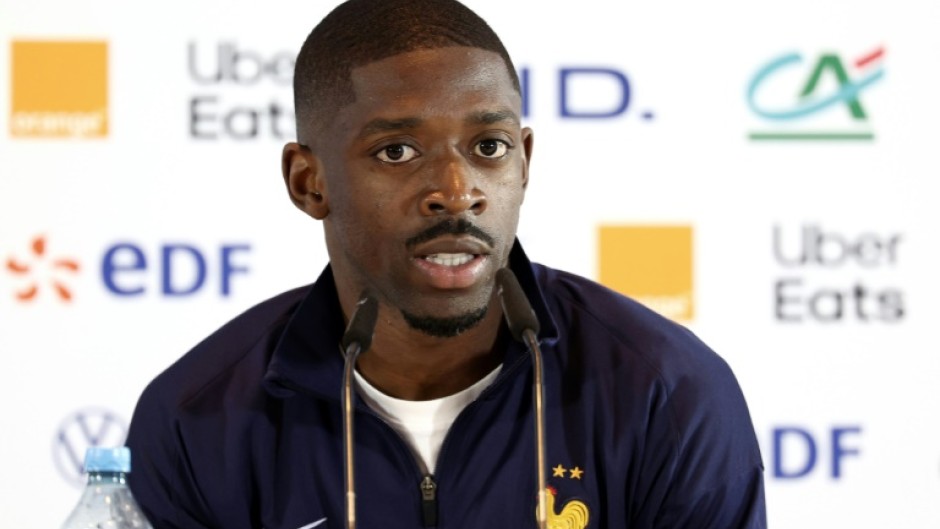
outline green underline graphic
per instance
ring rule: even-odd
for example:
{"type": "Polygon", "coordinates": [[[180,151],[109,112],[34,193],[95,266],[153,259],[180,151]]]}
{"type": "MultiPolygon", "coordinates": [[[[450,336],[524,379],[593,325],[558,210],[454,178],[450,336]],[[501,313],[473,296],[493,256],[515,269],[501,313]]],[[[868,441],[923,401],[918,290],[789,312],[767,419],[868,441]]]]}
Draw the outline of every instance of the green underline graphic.
{"type": "Polygon", "coordinates": [[[874,138],[874,133],[869,132],[855,133],[829,132],[750,132],[749,139],[757,141],[872,141],[874,138]]]}

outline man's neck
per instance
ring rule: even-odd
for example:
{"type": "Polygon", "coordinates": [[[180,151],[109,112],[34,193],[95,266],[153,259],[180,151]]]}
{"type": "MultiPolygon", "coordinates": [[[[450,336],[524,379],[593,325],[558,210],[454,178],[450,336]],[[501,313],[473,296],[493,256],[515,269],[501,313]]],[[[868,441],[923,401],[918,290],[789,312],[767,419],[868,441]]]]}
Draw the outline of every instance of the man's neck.
{"type": "Polygon", "coordinates": [[[501,311],[496,303],[479,324],[455,337],[447,338],[432,337],[409,327],[401,321],[380,320],[371,348],[358,359],[357,370],[375,387],[389,396],[407,400],[428,400],[448,396],[467,388],[488,374],[502,362],[508,333],[503,330],[501,311]]]}

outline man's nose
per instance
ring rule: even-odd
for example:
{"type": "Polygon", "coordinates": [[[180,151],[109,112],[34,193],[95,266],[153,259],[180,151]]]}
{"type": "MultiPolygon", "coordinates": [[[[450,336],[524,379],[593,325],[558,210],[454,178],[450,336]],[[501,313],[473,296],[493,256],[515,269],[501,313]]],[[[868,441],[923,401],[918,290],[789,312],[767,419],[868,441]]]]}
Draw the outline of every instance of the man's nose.
{"type": "Polygon", "coordinates": [[[468,211],[476,215],[482,214],[487,206],[487,200],[484,192],[475,185],[477,181],[465,160],[454,157],[436,169],[430,169],[437,173],[429,177],[430,184],[421,199],[420,208],[421,213],[426,216],[449,215],[458,215],[468,211]]]}

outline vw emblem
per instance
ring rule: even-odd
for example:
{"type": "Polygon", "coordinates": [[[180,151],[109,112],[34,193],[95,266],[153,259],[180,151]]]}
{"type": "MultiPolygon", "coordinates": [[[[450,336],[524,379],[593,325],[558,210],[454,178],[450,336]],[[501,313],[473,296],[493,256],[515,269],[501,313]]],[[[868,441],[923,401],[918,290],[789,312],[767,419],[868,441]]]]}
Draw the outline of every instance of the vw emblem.
{"type": "Polygon", "coordinates": [[[60,423],[53,440],[53,459],[57,469],[66,481],[77,487],[84,486],[86,479],[83,469],[83,462],[86,449],[93,446],[123,446],[126,438],[127,428],[125,421],[116,413],[102,408],[84,408],[71,414],[60,423]]]}

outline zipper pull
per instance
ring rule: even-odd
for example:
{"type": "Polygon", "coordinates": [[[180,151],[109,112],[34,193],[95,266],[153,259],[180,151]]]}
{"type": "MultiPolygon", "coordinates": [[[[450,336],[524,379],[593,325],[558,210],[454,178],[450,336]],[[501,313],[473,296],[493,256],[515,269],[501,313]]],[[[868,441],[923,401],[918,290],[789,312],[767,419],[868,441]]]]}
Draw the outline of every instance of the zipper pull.
{"type": "Polygon", "coordinates": [[[432,476],[428,473],[423,479],[420,485],[422,500],[422,507],[424,527],[437,527],[437,485],[432,476]]]}

